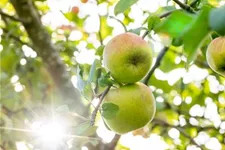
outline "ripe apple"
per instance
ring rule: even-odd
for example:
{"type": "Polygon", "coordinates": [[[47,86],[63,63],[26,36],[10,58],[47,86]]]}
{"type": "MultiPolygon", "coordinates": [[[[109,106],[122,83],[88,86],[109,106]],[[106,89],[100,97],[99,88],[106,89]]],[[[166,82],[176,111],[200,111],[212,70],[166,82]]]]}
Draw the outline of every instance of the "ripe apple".
{"type": "Polygon", "coordinates": [[[75,6],[73,8],[72,6],[72,11],[74,14],[78,14],[79,12],[79,7],[75,6]]]}
{"type": "Polygon", "coordinates": [[[87,0],[81,0],[82,3],[87,3],[89,1],[87,0]]]}
{"type": "Polygon", "coordinates": [[[107,70],[109,70],[113,78],[117,81],[123,83],[133,83],[138,81],[142,79],[148,72],[151,66],[152,62],[152,50],[147,42],[137,35],[132,33],[125,33],[118,35],[109,41],[108,43],[105,47],[103,53],[103,63],[107,70]]]}
{"type": "Polygon", "coordinates": [[[142,83],[136,82],[138,83],[130,84],[126,85],[119,88],[110,90],[109,92],[105,97],[101,106],[102,110],[102,115],[105,122],[108,127],[113,131],[119,134],[124,134],[142,127],[149,123],[153,118],[154,117],[156,108],[155,99],[152,93],[150,88],[142,83]],[[104,116],[104,111],[107,111],[107,108],[102,107],[107,104],[111,106],[112,104],[118,107],[118,110],[115,112],[110,112],[109,110],[108,114],[114,113],[114,115],[112,116],[104,116]]]}
{"type": "Polygon", "coordinates": [[[206,54],[207,61],[210,67],[216,72],[224,76],[225,78],[225,37],[218,37],[214,39],[208,46],[206,54]]]}

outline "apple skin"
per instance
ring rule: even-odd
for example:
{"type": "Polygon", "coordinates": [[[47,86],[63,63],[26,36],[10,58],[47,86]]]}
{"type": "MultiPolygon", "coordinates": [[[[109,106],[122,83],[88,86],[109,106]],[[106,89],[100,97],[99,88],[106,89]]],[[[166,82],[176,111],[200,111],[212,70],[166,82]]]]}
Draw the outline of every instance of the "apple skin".
{"type": "Polygon", "coordinates": [[[209,65],[212,69],[213,70],[219,74],[220,74],[225,77],[225,37],[218,37],[214,39],[208,46],[206,54],[207,61],[209,65]]]}
{"type": "Polygon", "coordinates": [[[72,8],[72,12],[77,15],[79,12],[79,7],[75,6],[73,7],[72,8]]]}
{"type": "Polygon", "coordinates": [[[87,0],[81,0],[82,3],[87,3],[89,1],[87,0]]]}
{"type": "Polygon", "coordinates": [[[119,88],[110,90],[108,94],[105,97],[103,101],[102,105],[105,103],[112,103],[120,107],[119,108],[119,109],[115,116],[111,118],[107,118],[103,117],[104,120],[107,126],[113,131],[118,134],[124,134],[129,132],[140,128],[148,124],[153,118],[155,114],[156,108],[155,99],[151,91],[151,89],[142,83],[136,82],[138,83],[130,84],[126,85],[119,88]]]}
{"type": "Polygon", "coordinates": [[[148,72],[151,66],[152,62],[152,50],[147,42],[137,35],[132,33],[127,32],[116,36],[108,42],[108,43],[105,47],[103,53],[103,63],[107,70],[110,71],[112,77],[117,81],[121,83],[134,83],[141,80],[148,72]]]}

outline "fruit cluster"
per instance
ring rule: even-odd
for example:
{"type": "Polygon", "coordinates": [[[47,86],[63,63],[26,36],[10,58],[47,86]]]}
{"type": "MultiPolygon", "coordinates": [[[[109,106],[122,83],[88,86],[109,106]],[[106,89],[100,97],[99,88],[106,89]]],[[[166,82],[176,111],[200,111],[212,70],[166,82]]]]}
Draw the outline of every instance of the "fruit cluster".
{"type": "Polygon", "coordinates": [[[103,62],[104,66],[110,73],[113,78],[123,86],[115,89],[111,89],[107,94],[104,99],[102,105],[102,110],[105,104],[112,104],[118,106],[118,110],[114,116],[107,117],[103,116],[104,121],[110,129],[118,134],[123,134],[140,128],[148,124],[153,118],[155,114],[156,108],[155,99],[152,93],[150,88],[139,81],[144,78],[149,71],[152,63],[152,50],[147,42],[140,37],[135,34],[131,33],[125,33],[117,36],[112,39],[105,47],[103,53],[103,62]]]}

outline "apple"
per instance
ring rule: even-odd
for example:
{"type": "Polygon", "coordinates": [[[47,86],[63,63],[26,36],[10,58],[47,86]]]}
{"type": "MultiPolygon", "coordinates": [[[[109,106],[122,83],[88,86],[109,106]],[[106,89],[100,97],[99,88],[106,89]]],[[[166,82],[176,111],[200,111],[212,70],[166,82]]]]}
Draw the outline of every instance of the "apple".
{"type": "Polygon", "coordinates": [[[112,77],[117,81],[121,83],[133,83],[138,81],[142,79],[148,72],[151,66],[152,62],[152,50],[147,42],[137,35],[132,33],[127,32],[116,36],[109,41],[105,47],[103,53],[103,63],[105,68],[109,71],[110,71],[112,77]]]}
{"type": "Polygon", "coordinates": [[[105,97],[101,105],[101,107],[103,119],[107,126],[113,131],[118,134],[124,134],[129,132],[143,127],[149,123],[153,118],[155,114],[156,108],[155,99],[152,93],[150,88],[142,83],[138,82],[137,83],[131,84],[126,85],[119,88],[110,90],[105,97]],[[114,106],[118,107],[116,113],[112,106],[114,106]],[[103,115],[105,111],[106,112],[108,111],[109,116],[103,115]],[[108,105],[108,109],[110,109],[114,110],[114,111],[107,110],[108,105]],[[115,114],[113,115],[110,116],[110,114],[115,114]]]}
{"type": "Polygon", "coordinates": [[[219,74],[220,74],[225,77],[225,37],[218,37],[214,39],[208,46],[206,54],[207,61],[209,65],[212,69],[213,70],[219,74]]]}
{"type": "Polygon", "coordinates": [[[87,3],[89,1],[87,0],[81,0],[82,3],[87,3]]]}
{"type": "Polygon", "coordinates": [[[78,14],[79,12],[79,7],[75,6],[73,8],[72,6],[72,11],[74,14],[78,14]]]}

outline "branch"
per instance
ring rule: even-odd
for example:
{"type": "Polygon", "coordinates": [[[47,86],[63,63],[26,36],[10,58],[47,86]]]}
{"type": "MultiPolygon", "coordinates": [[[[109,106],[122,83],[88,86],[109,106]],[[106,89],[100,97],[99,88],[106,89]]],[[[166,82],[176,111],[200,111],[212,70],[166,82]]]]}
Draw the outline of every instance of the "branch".
{"type": "Polygon", "coordinates": [[[177,126],[170,124],[160,119],[154,118],[153,122],[162,126],[165,126],[175,128],[180,131],[181,134],[190,140],[191,143],[201,148],[202,150],[203,148],[197,143],[196,142],[189,134],[188,134],[181,128],[177,126]]]}
{"type": "Polygon", "coordinates": [[[0,9],[0,15],[4,17],[8,18],[14,21],[21,22],[25,22],[25,21],[21,19],[14,16],[9,15],[5,13],[0,9]]]}
{"type": "Polygon", "coordinates": [[[111,85],[106,88],[106,89],[101,95],[98,103],[91,115],[91,126],[93,126],[94,125],[96,116],[100,106],[104,98],[109,91],[111,87],[111,85]]]}
{"type": "Polygon", "coordinates": [[[52,44],[51,37],[43,25],[40,18],[38,11],[33,4],[32,0],[10,0],[18,15],[20,19],[25,20],[29,20],[29,22],[22,22],[26,31],[29,36],[29,37],[33,44],[33,48],[42,59],[49,73],[50,73],[55,84],[64,99],[68,101],[70,105],[75,106],[76,112],[80,113],[82,114],[87,113],[86,108],[82,102],[81,99],[79,91],[75,88],[70,80],[70,78],[65,65],[61,59],[57,51],[58,51],[56,47],[52,44]]]}
{"type": "Polygon", "coordinates": [[[172,0],[177,4],[183,9],[191,13],[194,13],[193,9],[189,6],[183,3],[178,0],[172,0]]]}
{"type": "Polygon", "coordinates": [[[105,149],[107,150],[115,150],[115,148],[121,136],[121,135],[116,134],[112,140],[109,144],[107,144],[105,149]],[[107,148],[108,149],[106,149],[106,148],[107,148]]]}
{"type": "Polygon", "coordinates": [[[170,47],[164,47],[159,54],[154,65],[150,71],[144,79],[143,83],[147,85],[150,78],[154,72],[156,68],[160,66],[160,63],[165,54],[169,48],[170,47]]]}

